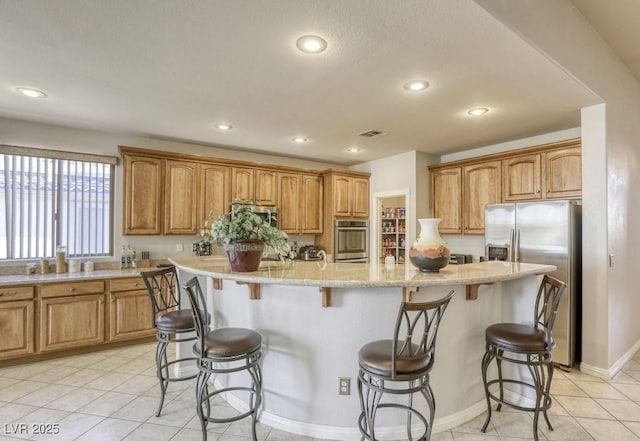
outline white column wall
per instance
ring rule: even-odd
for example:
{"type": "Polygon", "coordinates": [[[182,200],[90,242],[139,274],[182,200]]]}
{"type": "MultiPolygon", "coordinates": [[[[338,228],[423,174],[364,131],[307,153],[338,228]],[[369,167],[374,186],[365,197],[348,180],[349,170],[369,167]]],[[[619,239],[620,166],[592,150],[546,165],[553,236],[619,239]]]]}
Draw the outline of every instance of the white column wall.
{"type": "Polygon", "coordinates": [[[638,281],[637,273],[631,265],[640,246],[640,234],[635,226],[640,224],[640,207],[631,198],[630,189],[640,188],[640,173],[638,141],[640,137],[640,84],[569,0],[474,0],[497,19],[565,69],[567,73],[596,94],[606,103],[606,136],[602,139],[601,118],[593,118],[593,111],[587,111],[582,125],[583,143],[588,145],[590,151],[583,161],[583,170],[590,174],[602,175],[602,168],[606,168],[606,179],[598,182],[584,180],[584,186],[600,186],[606,188],[606,196],[596,195],[597,201],[584,200],[583,217],[592,222],[601,218],[603,206],[607,207],[607,224],[593,232],[596,236],[583,236],[585,240],[609,246],[592,249],[592,254],[583,253],[583,266],[595,272],[591,276],[600,281],[606,280],[606,291],[601,293],[602,286],[583,285],[583,296],[589,299],[604,297],[608,307],[595,311],[586,326],[594,326],[598,335],[608,334],[606,346],[594,341],[585,341],[583,345],[583,358],[611,374],[640,346],[640,322],[634,317],[640,309],[640,297],[636,293],[638,281]],[[611,268],[604,264],[609,253],[614,255],[615,265],[611,268]],[[595,123],[597,127],[592,130],[585,125],[595,123]],[[606,154],[606,162],[592,162],[600,159],[606,154]]]}

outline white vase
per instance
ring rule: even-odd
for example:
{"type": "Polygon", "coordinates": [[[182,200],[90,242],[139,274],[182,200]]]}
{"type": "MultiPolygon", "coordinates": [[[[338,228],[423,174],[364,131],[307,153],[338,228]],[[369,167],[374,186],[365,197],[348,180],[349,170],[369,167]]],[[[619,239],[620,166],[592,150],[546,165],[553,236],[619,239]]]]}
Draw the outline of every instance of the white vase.
{"type": "Polygon", "coordinates": [[[438,227],[441,219],[437,218],[418,219],[421,229],[418,237],[409,251],[409,256],[411,263],[423,272],[436,272],[448,265],[450,256],[450,251],[446,243],[439,234],[438,227]]]}

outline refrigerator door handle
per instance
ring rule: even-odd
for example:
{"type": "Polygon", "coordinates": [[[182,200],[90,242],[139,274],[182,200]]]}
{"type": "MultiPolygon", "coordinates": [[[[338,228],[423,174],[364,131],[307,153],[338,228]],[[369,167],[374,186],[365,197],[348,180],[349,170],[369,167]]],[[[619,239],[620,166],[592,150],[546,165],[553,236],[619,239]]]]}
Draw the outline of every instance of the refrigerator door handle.
{"type": "Polygon", "coordinates": [[[520,260],[520,229],[515,229],[511,231],[515,232],[514,233],[513,240],[513,261],[515,262],[519,262],[520,260]]]}

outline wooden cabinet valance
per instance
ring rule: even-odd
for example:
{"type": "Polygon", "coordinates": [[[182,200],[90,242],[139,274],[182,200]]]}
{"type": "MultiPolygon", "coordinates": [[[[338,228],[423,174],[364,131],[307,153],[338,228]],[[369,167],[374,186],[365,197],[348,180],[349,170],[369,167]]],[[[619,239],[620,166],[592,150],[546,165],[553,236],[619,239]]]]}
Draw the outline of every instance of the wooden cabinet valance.
{"type": "Polygon", "coordinates": [[[432,217],[442,218],[439,231],[443,234],[484,234],[484,206],[492,203],[580,198],[582,183],[580,138],[522,149],[429,166],[431,189],[430,203],[432,217]]]}

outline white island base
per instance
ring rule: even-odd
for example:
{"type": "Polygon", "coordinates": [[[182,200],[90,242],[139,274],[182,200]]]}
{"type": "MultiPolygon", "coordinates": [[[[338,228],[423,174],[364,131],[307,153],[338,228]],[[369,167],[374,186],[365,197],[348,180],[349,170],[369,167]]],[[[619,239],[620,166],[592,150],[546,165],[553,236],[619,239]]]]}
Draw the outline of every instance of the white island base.
{"type": "MultiPolygon", "coordinates": [[[[408,291],[416,302],[444,297],[452,288],[456,291],[440,326],[436,348],[436,362],[430,378],[436,401],[434,433],[455,427],[481,414],[486,408],[480,370],[481,359],[485,349],[484,332],[488,325],[501,321],[532,322],[533,306],[540,278],[536,275],[554,270],[554,266],[501,263],[495,262],[444,268],[439,274],[421,274],[411,267],[397,266],[392,273],[375,264],[332,264],[329,271],[314,262],[296,262],[295,268],[233,274],[202,258],[173,260],[178,267],[182,284],[197,274],[206,293],[209,310],[213,313],[215,327],[246,327],[260,332],[263,337],[263,407],[259,419],[261,423],[286,431],[316,438],[358,441],[361,437],[356,423],[360,410],[357,386],[359,348],[370,341],[391,338],[400,302],[408,291]],[[341,376],[351,378],[351,395],[339,395],[338,380],[341,376]],[[479,287],[477,300],[467,300],[466,287],[469,283],[489,283],[479,287]],[[331,307],[323,307],[321,286],[331,286],[331,307]],[[251,286],[243,283],[259,283],[259,300],[250,300],[251,286]],[[474,266],[485,275],[461,274],[464,270],[474,272],[474,266]],[[311,278],[312,265],[318,268],[317,275],[311,278]],[[352,271],[339,265],[356,265],[352,271]],[[306,275],[295,280],[295,272],[306,275]]],[[[377,422],[377,432],[383,439],[406,439],[406,416],[396,411],[380,411],[377,422]]],[[[227,396],[228,403],[240,410],[247,409],[242,397],[227,396]]],[[[184,344],[178,348],[179,355],[191,354],[191,344],[184,344]]],[[[225,384],[226,378],[217,378],[218,383],[225,384]]],[[[414,402],[423,404],[420,396],[414,402]]]]}

